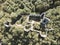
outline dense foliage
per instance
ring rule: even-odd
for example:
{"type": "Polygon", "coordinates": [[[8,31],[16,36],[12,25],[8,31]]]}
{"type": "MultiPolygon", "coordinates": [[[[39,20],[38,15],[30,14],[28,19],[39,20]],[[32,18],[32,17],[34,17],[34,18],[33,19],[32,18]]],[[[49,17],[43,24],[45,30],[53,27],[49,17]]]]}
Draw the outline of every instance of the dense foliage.
{"type": "MultiPolygon", "coordinates": [[[[3,45],[60,45],[60,0],[0,0],[0,40],[1,40],[3,45]],[[50,18],[51,20],[49,24],[48,25],[49,29],[51,27],[55,30],[53,31],[48,32],[48,36],[47,37],[42,39],[43,38],[40,38],[38,33],[34,32],[25,32],[22,26],[16,26],[16,24],[20,25],[19,24],[25,25],[26,23],[26,16],[23,16],[21,19],[20,15],[28,15],[32,13],[33,14],[41,14],[42,12],[46,12],[46,17],[50,18]],[[13,26],[12,26],[8,28],[5,27],[4,24],[6,22],[8,21],[10,25],[15,25],[13,26]]],[[[39,24],[35,22],[34,27],[35,28],[41,31],[42,32],[40,29],[39,24]]],[[[45,33],[44,31],[43,33],[45,33]]]]}

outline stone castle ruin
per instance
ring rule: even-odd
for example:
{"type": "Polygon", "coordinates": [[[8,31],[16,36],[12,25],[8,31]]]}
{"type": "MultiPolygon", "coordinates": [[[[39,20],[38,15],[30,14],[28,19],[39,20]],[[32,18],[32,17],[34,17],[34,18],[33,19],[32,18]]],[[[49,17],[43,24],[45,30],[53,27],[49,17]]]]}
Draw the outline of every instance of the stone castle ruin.
{"type": "MultiPolygon", "coordinates": [[[[37,32],[41,37],[47,37],[47,32],[54,29],[53,28],[49,29],[47,28],[47,25],[49,22],[50,20],[49,18],[45,17],[45,13],[42,13],[41,15],[39,14],[38,15],[32,15],[31,13],[30,15],[26,15],[27,17],[26,21],[27,21],[27,25],[25,25],[24,26],[20,24],[20,25],[16,24],[16,26],[22,26],[24,28],[24,31],[29,32],[29,31],[34,31],[37,32]],[[34,26],[33,26],[35,22],[39,22],[40,26],[41,29],[44,30],[46,34],[41,34],[41,31],[39,30],[34,29],[34,26]],[[30,24],[30,27],[28,28],[28,25],[30,24]],[[28,29],[27,28],[28,28],[28,29]]],[[[14,25],[9,25],[9,22],[4,23],[4,24],[6,28],[10,28],[11,26],[14,26],[14,25]]],[[[21,17],[25,15],[19,16],[18,17],[21,17]]],[[[16,18],[19,19],[19,18],[16,18]]]]}

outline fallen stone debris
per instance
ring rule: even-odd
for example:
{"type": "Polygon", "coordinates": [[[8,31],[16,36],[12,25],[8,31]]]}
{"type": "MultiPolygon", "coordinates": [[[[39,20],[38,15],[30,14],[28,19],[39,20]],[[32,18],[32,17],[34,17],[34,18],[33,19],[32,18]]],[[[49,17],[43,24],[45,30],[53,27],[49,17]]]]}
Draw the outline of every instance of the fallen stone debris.
{"type": "MultiPolygon", "coordinates": [[[[16,26],[22,26],[24,29],[24,31],[29,32],[30,31],[34,31],[40,34],[42,38],[43,37],[47,37],[47,31],[55,30],[52,28],[50,29],[46,28],[46,26],[50,20],[49,18],[45,17],[45,13],[44,13],[42,14],[41,15],[41,16],[39,15],[38,17],[36,16],[32,16],[31,14],[31,17],[29,16],[28,15],[26,21],[27,19],[27,23],[31,24],[31,27],[28,29],[26,29],[26,27],[27,25],[24,26],[19,24],[20,25],[16,24],[16,26]],[[35,20],[33,19],[31,19],[33,21],[29,22],[30,19],[28,18],[34,17],[32,18],[37,18],[40,16],[41,18],[38,19],[42,20],[38,22],[42,23],[41,24],[41,28],[43,28],[45,30],[46,34],[42,34],[41,31],[35,30],[32,28],[35,26],[33,26],[35,22],[35,20]]],[[[3,24],[7,27],[10,27],[9,24],[3,24]]],[[[13,26],[15,25],[10,25],[13,26]]]]}

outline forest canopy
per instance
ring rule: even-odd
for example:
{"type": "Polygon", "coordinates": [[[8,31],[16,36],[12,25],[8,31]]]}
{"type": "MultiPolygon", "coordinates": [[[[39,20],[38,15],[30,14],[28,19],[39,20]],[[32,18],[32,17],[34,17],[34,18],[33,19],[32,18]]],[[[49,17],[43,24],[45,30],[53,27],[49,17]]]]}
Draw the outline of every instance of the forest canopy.
{"type": "MultiPolygon", "coordinates": [[[[0,0],[0,42],[2,42],[2,45],[60,45],[60,0],[0,0]],[[54,30],[55,31],[50,31],[49,30],[48,35],[46,38],[42,38],[38,36],[40,35],[36,32],[30,32],[32,31],[28,32],[25,32],[23,28],[23,27],[24,25],[29,25],[27,27],[30,27],[31,25],[32,24],[28,24],[30,25],[26,24],[27,20],[25,19],[27,18],[26,15],[29,16],[27,15],[34,14],[32,15],[37,14],[35,15],[43,13],[44,12],[47,14],[45,16],[49,18],[51,20],[48,25],[49,29],[51,26],[54,30]],[[5,24],[9,25],[13,25],[11,26],[6,27],[5,24]],[[17,26],[17,24],[20,25],[20,24],[23,25],[23,26],[17,26]],[[23,15],[25,16],[22,16],[23,15]]],[[[42,32],[40,27],[39,28],[40,24],[39,23],[41,22],[35,22],[34,25],[34,29],[36,29],[40,31],[43,33],[45,33],[45,31],[42,32]]]]}

